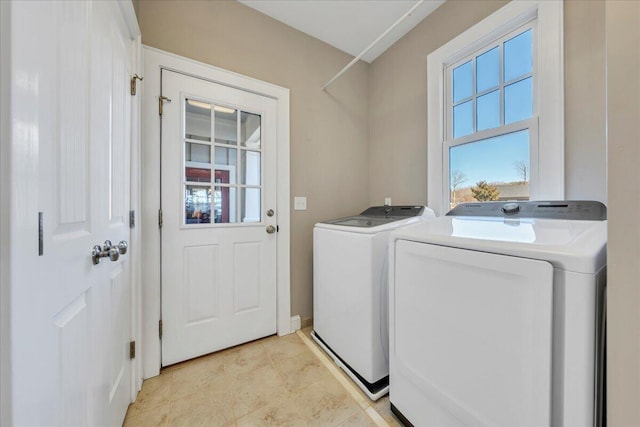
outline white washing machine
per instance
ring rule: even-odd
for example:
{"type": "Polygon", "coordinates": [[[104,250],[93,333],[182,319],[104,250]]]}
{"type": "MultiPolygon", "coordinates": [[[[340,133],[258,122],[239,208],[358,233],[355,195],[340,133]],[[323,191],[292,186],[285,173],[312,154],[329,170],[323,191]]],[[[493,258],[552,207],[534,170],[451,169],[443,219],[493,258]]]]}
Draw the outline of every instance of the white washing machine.
{"type": "Polygon", "coordinates": [[[423,206],[378,206],[368,208],[359,215],[316,224],[314,228],[314,325],[313,338],[373,401],[388,392],[388,246],[389,233],[401,227],[435,217],[432,210],[423,206]]]}
{"type": "Polygon", "coordinates": [[[394,413],[409,426],[521,426],[588,427],[600,425],[602,419],[604,299],[606,276],[606,207],[599,202],[564,201],[560,202],[470,203],[459,205],[446,216],[392,232],[390,240],[390,399],[394,413]]]}

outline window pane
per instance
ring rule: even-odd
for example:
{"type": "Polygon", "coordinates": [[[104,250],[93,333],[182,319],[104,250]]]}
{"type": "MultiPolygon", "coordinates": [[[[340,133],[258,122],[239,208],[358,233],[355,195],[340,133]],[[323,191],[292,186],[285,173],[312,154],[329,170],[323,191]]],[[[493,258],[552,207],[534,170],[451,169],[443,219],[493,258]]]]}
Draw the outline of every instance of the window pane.
{"type": "Polygon", "coordinates": [[[200,144],[185,142],[185,160],[190,162],[194,162],[210,164],[211,162],[211,146],[209,145],[200,144]]]}
{"type": "Polygon", "coordinates": [[[528,78],[512,84],[505,87],[504,101],[505,119],[505,124],[516,122],[531,117],[533,108],[532,105],[532,77],[528,78]]]}
{"type": "Polygon", "coordinates": [[[261,117],[260,115],[243,112],[241,114],[241,146],[259,150],[261,146],[261,117]]]}
{"type": "Polygon", "coordinates": [[[500,124],[500,90],[496,90],[487,94],[477,98],[477,131],[498,127],[500,124]]]}
{"type": "Polygon", "coordinates": [[[241,212],[242,222],[260,222],[261,204],[261,190],[258,188],[241,188],[241,212]]]}
{"type": "Polygon", "coordinates": [[[499,85],[500,52],[498,47],[496,47],[476,58],[476,92],[479,93],[499,85]]]}
{"type": "Polygon", "coordinates": [[[524,130],[516,132],[452,147],[449,151],[450,191],[450,198],[452,205],[463,202],[495,200],[529,200],[529,130],[524,130]]]}
{"type": "Polygon", "coordinates": [[[233,148],[228,148],[216,146],[214,151],[215,155],[216,182],[231,183],[235,183],[236,177],[237,153],[237,149],[233,148]],[[217,181],[220,178],[219,173],[223,174],[225,178],[221,181],[217,181]]]}
{"type": "Polygon", "coordinates": [[[207,168],[203,168],[185,167],[185,177],[186,181],[191,182],[204,182],[208,183],[211,182],[211,169],[207,168]]]}
{"type": "Polygon", "coordinates": [[[260,185],[261,181],[261,152],[242,150],[241,153],[241,161],[240,184],[253,185],[260,185]]]}
{"type": "Polygon", "coordinates": [[[238,140],[237,133],[237,110],[220,106],[214,106],[215,116],[215,142],[227,144],[236,145],[238,140]]]}
{"type": "Polygon", "coordinates": [[[188,99],[185,102],[185,138],[206,141],[211,141],[211,105],[205,102],[188,99]]]}
{"type": "Polygon", "coordinates": [[[214,192],[214,199],[213,203],[214,207],[214,223],[233,223],[237,222],[236,216],[237,198],[236,200],[237,190],[235,187],[222,187],[216,186],[214,192]]]}
{"type": "Polygon", "coordinates": [[[453,69],[453,104],[465,98],[470,97],[473,93],[473,88],[472,84],[473,80],[472,69],[472,63],[470,61],[453,69]]]}
{"type": "Polygon", "coordinates": [[[532,32],[530,29],[509,40],[504,43],[504,81],[508,82],[518,77],[532,72],[532,32]]]}
{"type": "Polygon", "coordinates": [[[473,101],[468,101],[453,108],[453,133],[454,138],[461,137],[473,133],[473,101]]]}
{"type": "Polygon", "coordinates": [[[191,224],[210,223],[211,189],[207,185],[206,187],[191,185],[187,185],[185,188],[185,224],[191,224]]]}

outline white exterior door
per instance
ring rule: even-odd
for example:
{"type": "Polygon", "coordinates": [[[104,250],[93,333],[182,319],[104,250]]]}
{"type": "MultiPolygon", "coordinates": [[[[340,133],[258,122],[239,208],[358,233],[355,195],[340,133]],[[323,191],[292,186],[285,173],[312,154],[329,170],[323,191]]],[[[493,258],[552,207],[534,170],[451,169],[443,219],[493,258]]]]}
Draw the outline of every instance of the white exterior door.
{"type": "Polygon", "coordinates": [[[162,70],[162,95],[171,100],[164,102],[162,120],[161,179],[162,217],[162,365],[168,365],[272,334],[276,332],[276,156],[276,103],[274,99],[170,71],[162,70]]]}
{"type": "Polygon", "coordinates": [[[45,1],[41,2],[11,2],[11,71],[12,172],[13,204],[12,232],[27,239],[12,243],[11,315],[12,413],[14,425],[82,426],[87,425],[120,426],[132,397],[131,368],[129,345],[131,338],[131,294],[129,254],[112,253],[113,260],[102,258],[94,265],[91,254],[92,248],[109,240],[116,244],[129,241],[128,213],[130,200],[131,97],[129,93],[129,81],[132,71],[132,35],[126,23],[122,5],[116,2],[45,1]]]}

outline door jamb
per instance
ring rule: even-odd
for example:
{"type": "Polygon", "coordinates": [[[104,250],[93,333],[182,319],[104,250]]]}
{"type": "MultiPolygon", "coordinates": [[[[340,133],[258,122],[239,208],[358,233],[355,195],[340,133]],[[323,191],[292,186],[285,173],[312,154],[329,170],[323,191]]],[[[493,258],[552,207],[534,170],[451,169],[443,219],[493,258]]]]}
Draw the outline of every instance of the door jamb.
{"type": "Polygon", "coordinates": [[[158,112],[158,102],[161,83],[161,69],[168,69],[275,99],[277,103],[277,142],[276,146],[277,184],[277,207],[279,231],[277,235],[277,264],[276,268],[277,288],[277,312],[276,329],[279,336],[291,333],[290,302],[290,204],[289,125],[289,89],[150,47],[143,45],[145,76],[142,103],[142,149],[141,153],[142,175],[142,213],[140,217],[143,250],[141,255],[142,275],[142,335],[143,377],[148,378],[158,375],[161,367],[161,345],[158,332],[161,308],[160,293],[160,231],[158,225],[158,210],[160,206],[160,119],[158,112]]]}
{"type": "MultiPolygon", "coordinates": [[[[129,242],[130,250],[129,264],[130,268],[129,275],[131,291],[130,295],[131,307],[130,314],[131,340],[135,342],[137,349],[141,349],[142,326],[141,279],[141,233],[140,226],[134,222],[134,226],[130,230],[129,242]]],[[[141,105],[141,96],[131,95],[130,140],[130,210],[134,212],[134,217],[140,215],[141,207],[141,105]]],[[[143,75],[143,59],[141,37],[141,33],[134,8],[132,2],[118,2],[128,30],[131,42],[131,78],[135,75],[143,75]]],[[[135,401],[138,391],[142,389],[143,375],[142,357],[134,357],[131,364],[131,379],[130,388],[131,402],[135,401]]]]}

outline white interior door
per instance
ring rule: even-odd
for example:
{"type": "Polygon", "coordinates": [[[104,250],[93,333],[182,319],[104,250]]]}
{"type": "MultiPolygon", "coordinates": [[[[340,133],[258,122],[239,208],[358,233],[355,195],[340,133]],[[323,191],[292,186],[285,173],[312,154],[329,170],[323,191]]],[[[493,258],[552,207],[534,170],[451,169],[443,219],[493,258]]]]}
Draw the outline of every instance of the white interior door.
{"type": "Polygon", "coordinates": [[[276,103],[274,99],[170,71],[162,70],[162,95],[171,101],[164,102],[162,120],[161,179],[162,237],[161,241],[162,283],[162,365],[168,365],[272,334],[276,332],[276,163],[276,103]]]}
{"type": "Polygon", "coordinates": [[[12,2],[12,71],[12,99],[13,145],[27,150],[20,155],[24,162],[15,169],[23,178],[12,183],[20,197],[16,203],[22,205],[21,197],[35,202],[33,208],[17,214],[29,218],[41,217],[41,245],[35,245],[36,227],[29,231],[34,238],[17,243],[27,251],[16,250],[13,264],[18,272],[13,279],[11,316],[12,388],[13,424],[18,425],[81,426],[86,425],[121,425],[131,398],[131,363],[129,356],[131,297],[128,254],[118,255],[118,260],[103,258],[95,265],[90,253],[95,244],[102,246],[107,238],[115,244],[129,240],[130,132],[131,103],[128,86],[131,71],[132,43],[122,10],[117,2],[42,1],[44,2],[12,2]]]}

